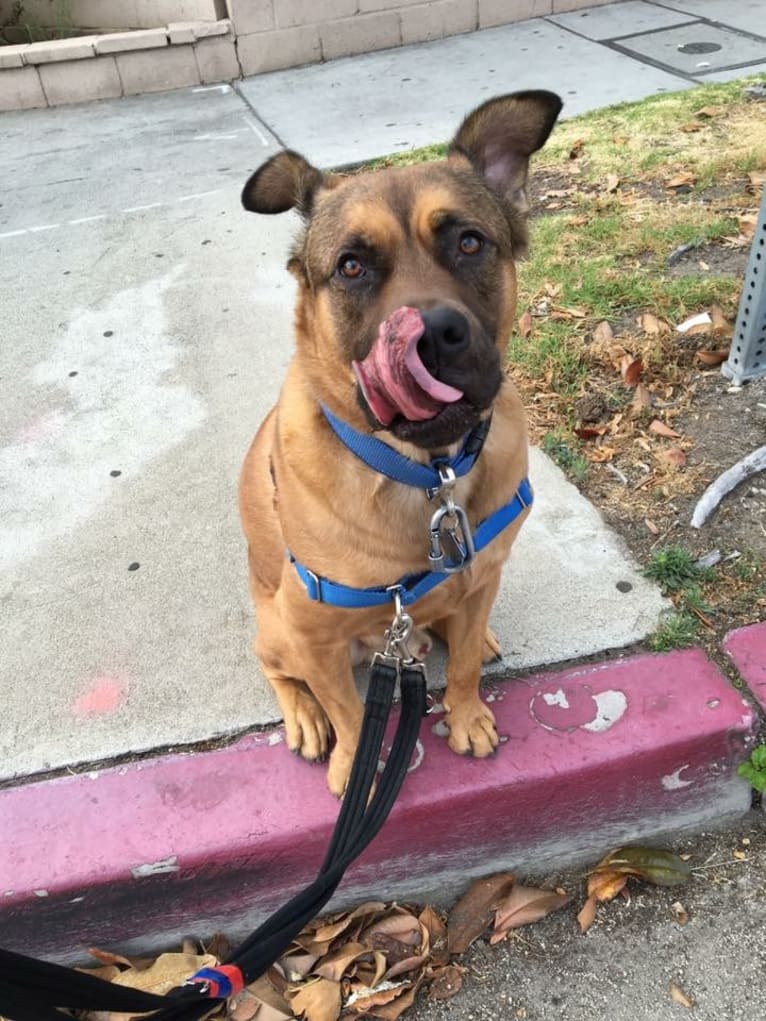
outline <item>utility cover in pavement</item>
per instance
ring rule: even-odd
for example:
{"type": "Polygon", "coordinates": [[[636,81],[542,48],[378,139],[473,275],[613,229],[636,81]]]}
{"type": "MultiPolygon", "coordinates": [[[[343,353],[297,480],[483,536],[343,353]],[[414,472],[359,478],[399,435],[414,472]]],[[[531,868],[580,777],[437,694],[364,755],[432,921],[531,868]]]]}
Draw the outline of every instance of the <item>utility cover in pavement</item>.
{"type": "Polygon", "coordinates": [[[660,31],[645,33],[623,38],[612,44],[629,54],[646,58],[665,68],[697,77],[713,71],[760,62],[766,59],[766,40],[738,33],[732,30],[702,22],[696,22],[660,31]]]}

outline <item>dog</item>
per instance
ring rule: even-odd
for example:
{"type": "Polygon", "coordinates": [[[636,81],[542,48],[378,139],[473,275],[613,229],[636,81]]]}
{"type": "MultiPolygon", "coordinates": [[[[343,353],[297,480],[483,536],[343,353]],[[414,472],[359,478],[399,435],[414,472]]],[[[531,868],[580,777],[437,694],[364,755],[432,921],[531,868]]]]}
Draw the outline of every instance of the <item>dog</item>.
{"type": "Polygon", "coordinates": [[[527,91],[491,98],[466,117],[441,161],[348,174],[323,173],[294,151],[284,150],[269,159],[248,180],[241,195],[245,210],[270,215],[296,209],[304,224],[287,264],[298,283],[294,351],[279,398],[256,434],[242,467],[239,498],[257,626],[254,649],[280,703],[289,748],[308,760],[329,760],[327,782],[334,796],[344,795],[364,712],[351,670],[358,647],[379,648],[394,611],[393,592],[400,579],[434,578],[437,582],[411,605],[417,656],[429,651],[427,629],[447,643],[448,663],[444,703],[451,750],[481,758],[494,754],[499,742],[493,714],[478,695],[482,662],[500,651],[488,624],[503,565],[529,508],[526,423],[520,399],[503,367],[516,309],[516,261],[527,251],[528,158],[545,143],[563,104],[553,92],[527,91]],[[478,553],[471,548],[471,534],[506,506],[515,514],[478,553]],[[407,471],[437,473],[437,494],[395,477],[403,462],[407,471]],[[351,590],[385,594],[376,605],[334,603],[335,594],[351,590]],[[394,474],[370,465],[370,448],[395,464],[394,474]]]}

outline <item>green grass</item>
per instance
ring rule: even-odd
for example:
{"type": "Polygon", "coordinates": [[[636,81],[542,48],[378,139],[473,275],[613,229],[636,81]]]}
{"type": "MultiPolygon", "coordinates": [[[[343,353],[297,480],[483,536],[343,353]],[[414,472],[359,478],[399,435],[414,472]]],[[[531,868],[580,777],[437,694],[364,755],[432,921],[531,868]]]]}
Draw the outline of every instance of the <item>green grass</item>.
{"type": "Polygon", "coordinates": [[[699,633],[699,622],[692,614],[682,611],[668,616],[658,630],[648,638],[648,644],[651,650],[657,652],[663,652],[681,648],[685,648],[695,644],[699,633]]]}
{"type": "Polygon", "coordinates": [[[680,546],[670,546],[654,552],[650,561],[643,572],[646,577],[659,583],[662,587],[664,595],[685,591],[693,598],[699,598],[699,582],[710,581],[716,576],[710,568],[700,568],[691,554],[680,546]]]}
{"type": "Polygon", "coordinates": [[[589,463],[585,458],[578,454],[559,436],[549,433],[542,438],[541,449],[553,459],[565,473],[577,481],[582,481],[588,471],[589,463]]]}

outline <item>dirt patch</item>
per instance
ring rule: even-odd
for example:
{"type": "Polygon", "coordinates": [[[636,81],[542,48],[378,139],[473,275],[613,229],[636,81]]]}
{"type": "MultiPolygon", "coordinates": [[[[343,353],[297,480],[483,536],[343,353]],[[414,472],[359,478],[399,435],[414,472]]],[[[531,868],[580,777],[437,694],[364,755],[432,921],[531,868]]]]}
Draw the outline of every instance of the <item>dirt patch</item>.
{"type": "Polygon", "coordinates": [[[736,248],[713,244],[702,244],[680,253],[669,268],[669,273],[674,276],[697,276],[708,273],[714,276],[731,276],[739,280],[743,279],[748,261],[749,249],[745,247],[736,248]]]}

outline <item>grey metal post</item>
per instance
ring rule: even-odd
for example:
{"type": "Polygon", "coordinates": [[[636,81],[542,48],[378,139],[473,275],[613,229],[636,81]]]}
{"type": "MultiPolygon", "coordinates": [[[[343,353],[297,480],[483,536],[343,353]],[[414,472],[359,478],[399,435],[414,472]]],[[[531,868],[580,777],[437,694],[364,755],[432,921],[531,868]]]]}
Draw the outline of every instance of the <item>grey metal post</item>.
{"type": "Polygon", "coordinates": [[[766,375],[766,189],[764,189],[760,211],[752,242],[734,333],[728,359],[721,367],[722,373],[737,384],[766,375]]]}

